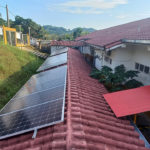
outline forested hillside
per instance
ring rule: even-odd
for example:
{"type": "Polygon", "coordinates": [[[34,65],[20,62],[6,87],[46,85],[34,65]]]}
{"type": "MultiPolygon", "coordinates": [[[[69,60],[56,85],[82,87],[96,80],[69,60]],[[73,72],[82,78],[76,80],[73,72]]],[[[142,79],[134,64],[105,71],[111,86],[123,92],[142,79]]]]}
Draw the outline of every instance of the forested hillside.
{"type": "MultiPolygon", "coordinates": [[[[29,31],[29,27],[31,27],[31,37],[42,39],[53,40],[73,40],[78,36],[85,35],[94,31],[96,30],[92,28],[76,28],[72,29],[72,30],[61,27],[57,27],[49,25],[42,26],[38,24],[31,19],[24,19],[23,17],[17,16],[16,16],[14,21],[10,20],[10,26],[17,29],[17,31],[20,31],[20,28],[22,33],[27,34],[29,31]]],[[[0,26],[4,25],[7,26],[7,21],[1,18],[0,19],[0,26]]]]}
{"type": "MultiPolygon", "coordinates": [[[[61,35],[66,34],[73,33],[77,28],[72,29],[72,30],[61,27],[58,27],[49,25],[45,25],[43,26],[46,31],[51,34],[61,35]]],[[[91,28],[81,28],[83,32],[87,32],[90,33],[95,31],[95,29],[91,28]]]]}

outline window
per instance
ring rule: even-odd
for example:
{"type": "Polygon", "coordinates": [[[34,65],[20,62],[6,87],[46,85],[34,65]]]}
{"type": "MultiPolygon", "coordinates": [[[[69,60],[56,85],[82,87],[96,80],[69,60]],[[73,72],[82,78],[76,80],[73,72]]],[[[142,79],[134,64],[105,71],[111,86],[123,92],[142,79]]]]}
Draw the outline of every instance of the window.
{"type": "Polygon", "coordinates": [[[148,74],[150,69],[147,65],[146,67],[145,65],[144,72],[148,74]]]}
{"type": "Polygon", "coordinates": [[[106,57],[105,55],[104,60],[110,64],[112,64],[112,59],[107,56],[106,57]]]}
{"type": "Polygon", "coordinates": [[[110,64],[112,64],[112,59],[110,59],[110,64]]]}
{"type": "Polygon", "coordinates": [[[139,63],[135,63],[135,69],[137,69],[138,71],[139,67],[139,63]]]}
{"type": "Polygon", "coordinates": [[[107,56],[111,56],[111,51],[109,51],[105,54],[107,54],[107,56]]]}
{"type": "Polygon", "coordinates": [[[135,69],[145,73],[148,74],[150,73],[150,67],[148,66],[146,66],[142,64],[140,64],[136,62],[135,65],[135,69]]]}
{"type": "Polygon", "coordinates": [[[140,71],[144,72],[143,71],[144,69],[144,65],[140,64],[140,71]]]}

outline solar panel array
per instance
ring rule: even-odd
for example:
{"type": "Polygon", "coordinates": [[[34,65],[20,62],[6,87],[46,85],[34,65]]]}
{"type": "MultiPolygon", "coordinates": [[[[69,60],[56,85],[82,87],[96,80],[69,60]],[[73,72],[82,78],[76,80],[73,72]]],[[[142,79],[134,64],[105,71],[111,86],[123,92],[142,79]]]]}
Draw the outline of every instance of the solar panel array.
{"type": "Polygon", "coordinates": [[[45,62],[41,65],[37,71],[38,72],[40,72],[51,68],[56,67],[60,65],[68,63],[67,62],[67,53],[64,53],[62,54],[50,57],[47,58],[45,62]]]}
{"type": "Polygon", "coordinates": [[[27,132],[44,127],[60,122],[64,121],[64,110],[65,96],[66,84],[67,66],[63,66],[44,72],[40,73],[31,77],[30,79],[19,91],[5,106],[1,111],[0,114],[0,139],[3,139],[9,137],[27,132]]]}

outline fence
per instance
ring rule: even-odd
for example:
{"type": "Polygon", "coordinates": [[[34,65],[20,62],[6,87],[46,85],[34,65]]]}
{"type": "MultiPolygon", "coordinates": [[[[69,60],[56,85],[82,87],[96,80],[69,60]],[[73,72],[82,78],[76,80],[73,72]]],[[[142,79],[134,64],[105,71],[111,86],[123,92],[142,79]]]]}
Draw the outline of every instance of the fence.
{"type": "Polygon", "coordinates": [[[0,27],[0,35],[3,35],[3,39],[5,44],[9,44],[11,45],[20,47],[25,46],[29,46],[30,44],[30,38],[28,34],[23,34],[20,32],[16,32],[16,29],[15,28],[11,28],[3,26],[4,27],[0,27]]]}

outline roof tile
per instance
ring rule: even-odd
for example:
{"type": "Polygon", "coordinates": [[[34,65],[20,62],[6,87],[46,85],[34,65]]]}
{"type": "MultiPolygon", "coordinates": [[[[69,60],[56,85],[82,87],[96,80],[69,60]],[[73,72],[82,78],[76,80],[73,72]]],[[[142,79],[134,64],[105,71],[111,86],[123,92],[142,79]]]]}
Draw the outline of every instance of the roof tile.
{"type": "Polygon", "coordinates": [[[65,114],[65,118],[64,122],[45,128],[39,130],[35,139],[32,139],[32,133],[28,133],[18,136],[13,137],[5,140],[0,141],[0,150],[16,150],[20,149],[37,150],[73,150],[78,149],[87,150],[147,150],[144,146],[144,141],[140,140],[137,132],[135,132],[129,121],[124,118],[116,118],[109,106],[105,100],[102,95],[107,92],[103,85],[96,80],[89,77],[89,73],[91,69],[87,63],[86,63],[81,55],[78,51],[69,48],[68,57],[68,69],[67,88],[66,95],[65,114]]]}
{"type": "Polygon", "coordinates": [[[150,40],[150,29],[149,31],[150,25],[150,18],[146,18],[148,19],[145,19],[128,23],[121,25],[116,26],[104,29],[96,31],[84,36],[79,37],[76,39],[77,41],[87,39],[86,42],[90,44],[101,46],[106,46],[106,48],[109,48],[116,45],[120,44],[122,39],[135,40],[150,40]]]}

